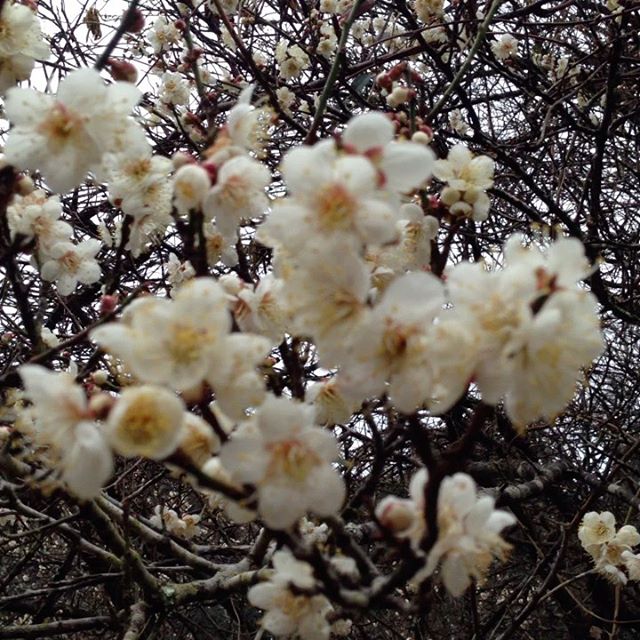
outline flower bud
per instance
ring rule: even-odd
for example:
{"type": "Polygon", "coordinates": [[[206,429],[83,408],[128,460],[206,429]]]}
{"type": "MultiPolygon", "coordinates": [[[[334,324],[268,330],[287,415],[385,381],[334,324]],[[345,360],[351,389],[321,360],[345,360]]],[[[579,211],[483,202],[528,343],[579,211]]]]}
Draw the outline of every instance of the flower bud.
{"type": "Polygon", "coordinates": [[[113,78],[118,81],[124,81],[134,83],[138,80],[138,74],[137,70],[133,64],[127,61],[110,58],[107,63],[110,69],[110,72],[113,78]]]}
{"type": "Polygon", "coordinates": [[[376,509],[376,515],[381,525],[392,533],[397,534],[401,534],[405,532],[413,525],[415,518],[415,510],[412,501],[400,499],[392,496],[388,496],[379,503],[376,509]]]}
{"type": "Polygon", "coordinates": [[[119,300],[117,295],[103,295],[100,301],[100,314],[105,315],[114,311],[117,305],[119,300]]]}
{"type": "Polygon", "coordinates": [[[21,174],[18,178],[16,186],[17,191],[21,196],[25,196],[33,192],[35,188],[34,182],[31,177],[25,174],[21,174]]]}
{"type": "Polygon", "coordinates": [[[125,30],[129,33],[137,33],[141,32],[145,24],[145,20],[143,12],[138,8],[134,8],[128,15],[127,21],[125,25],[125,30]]]}

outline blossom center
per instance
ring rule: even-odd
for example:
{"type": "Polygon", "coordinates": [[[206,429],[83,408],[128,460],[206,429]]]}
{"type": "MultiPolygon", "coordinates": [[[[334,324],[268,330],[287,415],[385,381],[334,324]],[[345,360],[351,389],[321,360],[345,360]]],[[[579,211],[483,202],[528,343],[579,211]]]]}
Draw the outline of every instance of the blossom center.
{"type": "Polygon", "coordinates": [[[292,480],[296,482],[302,482],[306,480],[310,472],[321,462],[317,455],[313,451],[297,440],[288,440],[268,445],[268,449],[271,455],[271,459],[267,472],[268,476],[284,477],[292,480]]]}
{"type": "Polygon", "coordinates": [[[198,360],[205,341],[207,332],[203,329],[198,329],[192,326],[179,325],[174,328],[173,333],[169,347],[170,354],[173,360],[181,364],[189,364],[198,360]]]}
{"type": "Polygon", "coordinates": [[[60,144],[64,144],[68,142],[71,137],[79,135],[83,122],[82,116],[70,110],[61,103],[57,103],[51,111],[49,116],[39,127],[40,132],[54,141],[60,144]]]}
{"type": "Polygon", "coordinates": [[[60,261],[66,270],[72,274],[77,272],[80,266],[81,261],[78,255],[73,251],[68,251],[61,257],[60,261]]]}
{"type": "Polygon", "coordinates": [[[134,445],[143,445],[151,442],[169,429],[169,423],[167,418],[158,413],[155,403],[151,398],[141,398],[128,408],[119,424],[119,431],[134,445]]]}
{"type": "Polygon", "coordinates": [[[316,204],[320,225],[325,230],[347,229],[351,228],[357,209],[357,203],[355,199],[343,185],[335,183],[324,188],[319,195],[316,204]]]}

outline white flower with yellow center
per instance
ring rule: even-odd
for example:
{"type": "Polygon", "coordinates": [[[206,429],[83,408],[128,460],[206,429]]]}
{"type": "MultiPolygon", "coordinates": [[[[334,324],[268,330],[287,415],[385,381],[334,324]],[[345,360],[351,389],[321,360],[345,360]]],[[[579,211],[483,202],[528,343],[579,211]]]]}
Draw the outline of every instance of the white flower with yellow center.
{"type": "Polygon", "coordinates": [[[218,407],[229,417],[236,420],[244,420],[247,409],[257,406],[263,401],[265,394],[265,387],[263,379],[257,368],[264,360],[270,352],[271,346],[270,342],[262,336],[240,333],[233,333],[223,338],[214,363],[210,370],[207,380],[214,390],[218,407]]]}
{"type": "Polygon", "coordinates": [[[203,204],[203,211],[208,220],[215,220],[218,229],[225,238],[235,238],[238,227],[242,219],[255,217],[263,214],[269,205],[265,190],[270,181],[270,173],[266,166],[261,163],[246,156],[237,156],[225,162],[220,169],[216,183],[211,189],[203,204]]]}
{"type": "Polygon", "coordinates": [[[182,215],[187,216],[191,210],[200,210],[207,195],[211,187],[211,182],[208,172],[200,166],[195,164],[186,164],[178,169],[173,178],[173,193],[174,203],[178,212],[182,215]]]}
{"type": "Polygon", "coordinates": [[[366,244],[380,245],[395,240],[398,236],[396,203],[392,203],[379,189],[378,173],[375,167],[366,157],[358,155],[338,155],[334,140],[324,140],[312,147],[298,147],[288,152],[281,165],[281,171],[291,196],[279,202],[259,229],[259,239],[270,246],[281,244],[296,254],[305,251],[312,238],[322,235],[330,238],[338,235],[350,237],[355,241],[366,244]]]}
{"type": "Polygon", "coordinates": [[[171,162],[168,158],[152,155],[150,147],[146,145],[139,148],[135,147],[110,159],[108,187],[110,201],[128,215],[138,220],[145,217],[151,217],[159,221],[164,221],[171,216],[171,192],[168,176],[171,170],[171,162]]]}
{"type": "Polygon", "coordinates": [[[160,87],[160,99],[164,102],[171,105],[187,105],[189,101],[189,96],[190,90],[189,85],[182,77],[179,73],[167,71],[162,76],[162,83],[160,87]]]}
{"type": "Polygon", "coordinates": [[[49,458],[72,493],[83,499],[89,499],[96,496],[113,471],[112,454],[100,427],[93,421],[83,389],[75,383],[72,375],[50,371],[38,365],[22,365],[19,370],[25,386],[25,394],[33,404],[29,411],[33,420],[28,434],[36,443],[50,448],[49,458]]]}
{"type": "Polygon", "coordinates": [[[3,93],[18,82],[29,78],[36,59],[45,60],[50,56],[50,50],[48,44],[44,41],[39,21],[34,11],[22,4],[7,1],[3,4],[0,16],[0,93],[3,93]]]}
{"type": "Polygon", "coordinates": [[[215,364],[218,348],[222,338],[230,331],[231,321],[225,292],[213,279],[195,278],[181,286],[172,300],[153,298],[142,299],[129,306],[123,317],[123,321],[104,325],[94,330],[91,335],[92,339],[105,349],[122,359],[136,377],[145,382],[167,385],[179,391],[189,390],[204,381],[215,364]]]}
{"type": "Polygon", "coordinates": [[[449,209],[452,214],[469,217],[480,222],[488,217],[490,203],[485,190],[493,186],[494,162],[490,157],[482,155],[475,156],[463,143],[456,145],[450,150],[446,159],[437,160],[434,164],[433,171],[435,177],[448,184],[441,193],[441,200],[449,209]]]}
{"type": "Polygon", "coordinates": [[[103,177],[105,170],[103,163],[108,154],[122,152],[126,147],[145,145],[143,130],[128,116],[140,97],[140,91],[128,82],[116,82],[106,87],[98,72],[92,69],[80,69],[71,73],[61,81],[56,98],[29,89],[13,88],[8,91],[5,103],[6,114],[13,125],[5,145],[5,160],[19,168],[41,171],[53,191],[64,192],[80,184],[89,170],[103,177]]]}
{"type": "Polygon", "coordinates": [[[153,49],[154,54],[158,55],[163,51],[178,43],[180,39],[180,33],[174,23],[161,16],[155,22],[152,30],[148,37],[149,42],[153,49]]]}
{"type": "Polygon", "coordinates": [[[201,467],[215,454],[220,450],[220,439],[211,426],[206,421],[190,412],[185,412],[184,417],[184,424],[180,441],[178,447],[181,453],[187,457],[195,466],[201,467]]]}
{"type": "Polygon", "coordinates": [[[366,303],[370,287],[370,277],[368,268],[353,246],[348,237],[316,242],[315,248],[300,256],[296,262],[283,269],[284,291],[287,311],[292,319],[290,332],[303,336],[311,336],[318,346],[320,358],[325,366],[333,366],[343,359],[345,346],[353,333],[358,330],[369,311],[366,303]]]}
{"type": "Polygon", "coordinates": [[[603,346],[595,297],[578,286],[577,282],[591,272],[582,245],[575,239],[561,239],[543,252],[535,248],[524,248],[518,235],[508,241],[505,250],[506,268],[489,273],[479,264],[461,263],[448,274],[447,285],[451,302],[467,321],[468,332],[475,335],[477,362],[474,370],[475,380],[486,402],[494,404],[504,397],[508,415],[520,429],[538,418],[551,418],[563,409],[573,396],[580,376],[580,369],[588,366],[601,351],[603,346]]]}
{"type": "Polygon", "coordinates": [[[100,280],[101,274],[101,269],[95,257],[102,245],[100,241],[95,239],[87,239],[76,245],[69,242],[58,242],[49,248],[46,253],[46,259],[41,268],[41,275],[43,279],[51,282],[55,281],[59,293],[64,296],[72,294],[78,283],[87,284],[92,284],[100,280]]]}
{"type": "Polygon", "coordinates": [[[127,457],[140,456],[161,460],[175,451],[181,440],[184,418],[184,404],[173,392],[161,387],[150,385],[144,385],[126,388],[109,414],[106,427],[108,441],[116,452],[127,457]]]}
{"type": "Polygon", "coordinates": [[[331,629],[326,617],[333,609],[326,597],[320,594],[300,593],[300,590],[313,591],[315,584],[311,566],[294,558],[288,550],[281,550],[274,553],[272,560],[274,567],[274,572],[268,581],[254,586],[248,591],[248,599],[251,604],[266,611],[261,621],[262,627],[276,637],[295,637],[304,640],[325,640],[329,638],[331,629]]]}
{"type": "Polygon", "coordinates": [[[290,528],[296,520],[310,511],[321,516],[332,515],[339,511],[345,496],[345,486],[341,477],[330,463],[338,457],[338,449],[336,441],[332,434],[313,425],[313,408],[284,398],[269,396],[255,413],[255,422],[245,422],[223,446],[220,455],[221,464],[231,475],[233,481],[256,485],[259,512],[267,526],[276,529],[290,528]]]}
{"type": "Polygon", "coordinates": [[[21,234],[27,240],[36,239],[38,252],[41,260],[46,259],[48,250],[58,242],[69,240],[73,232],[72,227],[60,219],[62,212],[62,206],[58,196],[48,197],[44,190],[38,189],[25,196],[15,195],[7,209],[7,219],[12,239],[21,234]]]}
{"type": "MultiPolygon", "coordinates": [[[[448,591],[457,598],[471,585],[471,578],[482,580],[495,557],[502,559],[510,548],[500,535],[501,530],[514,524],[517,520],[509,512],[494,509],[494,499],[488,496],[478,496],[475,481],[465,473],[458,473],[445,477],[439,487],[437,509],[438,537],[428,554],[426,565],[414,578],[418,582],[433,574],[440,563],[443,582],[448,591]]],[[[421,469],[414,476],[410,484],[410,499],[400,499],[390,496],[379,503],[376,514],[381,524],[400,539],[408,539],[416,552],[422,555],[421,544],[426,533],[426,515],[424,509],[424,492],[428,477],[427,469],[421,469]]]]}
{"type": "Polygon", "coordinates": [[[357,332],[353,334],[341,374],[346,387],[360,399],[381,394],[388,382],[391,400],[400,411],[410,412],[421,406],[430,395],[431,379],[426,369],[429,356],[429,333],[434,319],[442,307],[444,300],[442,283],[433,275],[421,272],[415,272],[398,277],[387,289],[378,303],[357,332]]]}

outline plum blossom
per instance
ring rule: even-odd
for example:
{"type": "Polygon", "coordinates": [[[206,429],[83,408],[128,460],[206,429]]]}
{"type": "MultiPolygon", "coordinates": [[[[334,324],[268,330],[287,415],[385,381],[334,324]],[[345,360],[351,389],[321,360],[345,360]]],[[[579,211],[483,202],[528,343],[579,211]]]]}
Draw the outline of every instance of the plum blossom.
{"type": "Polygon", "coordinates": [[[490,204],[486,189],[490,188],[493,184],[494,163],[492,159],[483,155],[475,156],[463,143],[456,145],[450,150],[446,159],[437,160],[434,165],[433,173],[436,178],[447,183],[440,196],[441,201],[448,206],[452,214],[465,216],[477,221],[481,221],[487,218],[490,204]]]}
{"type": "Polygon", "coordinates": [[[304,237],[310,238],[321,234],[327,236],[344,235],[362,243],[373,244],[382,244],[395,240],[397,236],[396,226],[397,214],[395,207],[384,199],[378,187],[378,175],[375,167],[367,158],[356,155],[345,155],[339,156],[334,141],[327,140],[310,147],[298,147],[288,152],[281,165],[281,171],[291,195],[277,204],[259,230],[259,237],[269,244],[281,243],[300,252],[304,250],[306,244],[304,237]],[[303,229],[311,230],[314,236],[310,232],[301,233],[303,229]]]}
{"type": "MultiPolygon", "coordinates": [[[[465,473],[457,473],[443,479],[438,491],[437,510],[438,538],[428,553],[425,566],[416,577],[416,581],[420,581],[433,574],[439,564],[444,585],[453,596],[460,597],[470,585],[472,579],[482,580],[494,558],[503,558],[510,547],[502,538],[500,534],[503,529],[514,524],[516,520],[512,514],[503,510],[495,509],[493,497],[487,496],[478,496],[475,481],[465,473]]],[[[429,477],[426,469],[420,469],[411,480],[408,499],[401,499],[391,496],[384,498],[376,507],[376,515],[380,523],[398,538],[408,540],[418,555],[422,555],[421,543],[426,533],[426,515],[424,511],[424,490],[429,477]]]]}
{"type": "Polygon", "coordinates": [[[309,65],[310,61],[309,57],[303,49],[298,45],[287,46],[286,40],[280,40],[275,49],[275,58],[279,66],[279,75],[286,80],[296,79],[309,65]]]}
{"type": "Polygon", "coordinates": [[[46,251],[46,258],[41,267],[41,276],[45,281],[55,282],[59,293],[64,296],[72,294],[78,284],[92,284],[98,282],[102,274],[100,266],[94,258],[102,246],[100,241],[95,239],[86,239],[77,244],[66,241],[57,242],[46,251]]]}
{"type": "Polygon", "coordinates": [[[459,264],[448,273],[447,282],[450,299],[456,309],[469,320],[469,331],[475,334],[477,361],[474,372],[475,381],[482,393],[484,401],[494,404],[503,396],[508,415],[520,429],[538,418],[551,418],[570,401],[575,391],[581,368],[587,367],[603,348],[595,297],[578,286],[577,282],[591,271],[581,243],[575,239],[561,238],[544,252],[534,247],[524,248],[519,235],[509,240],[505,249],[506,268],[488,273],[481,264],[459,264]]]}
{"type": "Polygon", "coordinates": [[[432,323],[444,303],[443,284],[431,274],[417,272],[400,276],[389,286],[378,303],[352,338],[349,345],[349,355],[340,374],[347,387],[361,399],[382,394],[388,381],[390,397],[399,411],[412,412],[425,401],[430,391],[430,379],[422,370],[426,361],[430,358],[428,334],[432,323]]]}
{"type": "Polygon", "coordinates": [[[518,40],[512,34],[503,34],[491,43],[491,49],[496,58],[500,60],[504,60],[517,55],[518,40]]]}
{"type": "Polygon", "coordinates": [[[166,509],[159,505],[155,505],[153,515],[149,520],[152,525],[160,529],[165,529],[169,533],[183,539],[188,540],[199,535],[201,530],[198,525],[202,517],[197,514],[187,514],[180,517],[174,509],[166,509]]]}
{"type": "Polygon", "coordinates": [[[211,186],[211,182],[208,172],[201,166],[194,164],[187,164],[182,166],[178,169],[173,177],[173,193],[174,203],[177,210],[181,215],[188,215],[191,210],[200,210],[211,186]]]}
{"type": "Polygon", "coordinates": [[[104,173],[104,161],[109,154],[123,151],[127,147],[145,145],[143,130],[128,116],[140,97],[140,91],[128,82],[116,82],[106,87],[97,70],[85,68],[73,71],[61,81],[55,97],[31,89],[13,88],[8,91],[5,106],[7,116],[13,124],[5,146],[5,160],[21,169],[41,170],[50,188],[62,193],[80,184],[88,171],[96,172],[101,177],[104,173]]]}
{"type": "Polygon", "coordinates": [[[50,48],[43,38],[39,21],[34,11],[25,5],[14,2],[4,2],[0,15],[0,95],[20,81],[28,80],[33,69],[35,60],[46,60],[50,54],[50,48]]]}
{"type": "Polygon", "coordinates": [[[327,616],[333,609],[326,597],[320,594],[314,594],[315,582],[311,566],[307,563],[296,560],[288,550],[284,549],[274,553],[272,559],[274,570],[268,581],[253,586],[248,593],[249,602],[254,606],[265,610],[266,612],[261,621],[261,626],[276,637],[295,637],[304,640],[328,640],[331,630],[327,616]]]}
{"type": "Polygon", "coordinates": [[[203,211],[208,220],[215,220],[218,229],[224,237],[229,238],[235,237],[239,225],[243,218],[250,218],[263,214],[269,205],[265,190],[270,181],[270,173],[266,166],[257,161],[245,156],[239,156],[230,159],[223,164],[218,174],[216,183],[211,189],[203,204],[203,211]]]}
{"type": "Polygon", "coordinates": [[[154,54],[158,55],[163,51],[167,49],[172,45],[177,44],[180,40],[180,33],[174,23],[169,21],[161,15],[155,22],[152,30],[148,37],[149,42],[153,49],[154,54]]]}
{"type": "Polygon", "coordinates": [[[640,579],[638,556],[633,554],[632,548],[640,544],[640,535],[634,525],[625,525],[616,531],[616,517],[610,512],[606,511],[601,513],[589,512],[585,514],[578,531],[578,537],[583,547],[593,559],[596,571],[616,584],[626,584],[629,579],[634,580],[640,579]]]}
{"type": "Polygon", "coordinates": [[[190,88],[188,83],[183,79],[179,73],[167,71],[162,75],[161,80],[160,92],[159,96],[162,101],[170,105],[187,105],[189,101],[190,88]]]}
{"type": "Polygon", "coordinates": [[[101,429],[93,419],[85,394],[69,374],[50,371],[38,365],[22,365],[19,370],[24,383],[26,397],[33,403],[29,411],[33,420],[29,435],[37,444],[48,447],[49,458],[72,493],[83,499],[89,499],[96,496],[113,471],[113,456],[101,429]]]}
{"type": "Polygon", "coordinates": [[[221,442],[219,437],[214,431],[212,427],[204,420],[191,412],[187,411],[184,415],[183,427],[181,437],[178,444],[178,448],[182,454],[192,461],[195,466],[200,467],[204,465],[211,457],[219,451],[221,442]]]}
{"type": "Polygon", "coordinates": [[[338,447],[334,437],[331,433],[313,425],[313,408],[291,400],[269,396],[257,410],[253,419],[243,423],[222,447],[220,454],[220,460],[234,482],[254,484],[257,489],[258,510],[266,525],[275,529],[285,529],[290,527],[302,516],[311,511],[318,515],[333,515],[340,509],[345,496],[345,487],[341,476],[330,463],[338,457],[338,447]]]}
{"type": "Polygon", "coordinates": [[[379,247],[368,248],[365,255],[366,260],[371,266],[373,284],[381,291],[399,275],[408,271],[428,270],[430,266],[431,250],[431,243],[437,235],[438,227],[438,221],[432,216],[425,216],[421,207],[412,203],[401,205],[399,213],[400,219],[397,223],[400,238],[398,243],[379,247]]]}
{"type": "Polygon", "coordinates": [[[184,404],[175,394],[164,388],[153,385],[141,385],[127,388],[123,391],[109,415],[106,425],[106,436],[113,449],[118,453],[127,457],[142,456],[154,459],[162,459],[168,456],[177,448],[182,435],[184,404]]]}
{"type": "Polygon", "coordinates": [[[72,237],[73,229],[69,224],[61,220],[62,210],[62,205],[58,196],[48,197],[44,190],[38,189],[25,196],[15,195],[7,209],[7,219],[12,239],[19,235],[23,236],[27,240],[35,239],[40,260],[46,259],[49,249],[55,244],[62,241],[67,241],[72,237]]]}
{"type": "Polygon", "coordinates": [[[150,147],[146,144],[140,147],[133,147],[111,159],[109,166],[110,173],[108,183],[109,198],[112,203],[117,206],[126,214],[137,220],[149,216],[162,223],[169,219],[171,214],[171,193],[168,183],[168,176],[171,170],[171,161],[167,158],[160,156],[152,155],[150,147]]]}
{"type": "Polygon", "coordinates": [[[213,280],[200,278],[191,280],[178,289],[173,299],[145,298],[135,301],[126,309],[121,322],[104,325],[93,330],[91,338],[106,350],[123,359],[134,375],[144,382],[168,385],[179,391],[191,389],[206,378],[214,362],[222,339],[230,330],[230,319],[224,292],[213,280]]]}
{"type": "Polygon", "coordinates": [[[435,157],[432,151],[426,146],[408,141],[394,141],[394,126],[387,116],[379,112],[370,112],[357,116],[350,120],[342,135],[343,144],[349,149],[365,156],[372,162],[378,171],[383,187],[392,191],[402,193],[409,192],[421,186],[432,174],[435,157]]]}
{"type": "Polygon", "coordinates": [[[273,344],[278,344],[282,341],[290,319],[283,305],[283,294],[284,282],[270,274],[266,274],[254,288],[245,286],[241,287],[235,297],[235,302],[233,308],[234,316],[239,326],[243,331],[263,335],[270,339],[273,344]]]}
{"type": "Polygon", "coordinates": [[[245,155],[251,152],[260,158],[263,154],[264,143],[268,136],[268,131],[271,121],[271,111],[266,108],[255,108],[251,103],[254,85],[250,85],[243,89],[239,96],[236,104],[229,112],[227,121],[218,134],[214,143],[205,153],[209,161],[219,165],[223,164],[228,159],[238,155],[245,155]]]}

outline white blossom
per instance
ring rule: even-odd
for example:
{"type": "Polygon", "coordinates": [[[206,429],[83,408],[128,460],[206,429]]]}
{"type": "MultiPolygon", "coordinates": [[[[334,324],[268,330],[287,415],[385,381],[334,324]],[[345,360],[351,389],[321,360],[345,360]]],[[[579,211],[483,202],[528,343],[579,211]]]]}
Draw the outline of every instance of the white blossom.
{"type": "MultiPolygon", "coordinates": [[[[461,472],[443,479],[438,490],[437,511],[438,538],[428,553],[425,566],[415,578],[417,582],[431,575],[441,564],[441,576],[447,590],[457,598],[471,585],[471,579],[482,580],[492,562],[494,557],[503,558],[510,547],[500,536],[501,530],[514,524],[516,520],[509,512],[494,509],[494,499],[488,496],[478,496],[475,483],[471,477],[461,472]]],[[[424,510],[424,492],[428,477],[427,469],[421,469],[412,477],[409,499],[400,499],[390,496],[381,501],[376,509],[376,514],[382,525],[387,527],[395,536],[409,540],[417,553],[422,555],[421,544],[426,533],[427,515],[424,510]]]]}
{"type": "Polygon", "coordinates": [[[224,292],[214,280],[196,277],[178,289],[173,300],[154,298],[143,298],[131,304],[126,310],[121,321],[100,326],[91,333],[91,338],[108,351],[123,359],[134,375],[144,382],[168,385],[179,391],[191,389],[205,379],[215,362],[220,344],[230,328],[230,317],[224,292]]]}
{"type": "Polygon", "coordinates": [[[40,259],[46,259],[50,248],[58,242],[70,240],[73,232],[72,227],[67,223],[61,220],[62,206],[58,196],[48,197],[43,190],[38,189],[25,196],[15,195],[7,209],[7,219],[12,239],[21,234],[27,240],[35,239],[40,259]]]}
{"type": "Polygon", "coordinates": [[[300,588],[306,591],[312,590],[315,585],[311,566],[294,558],[288,550],[278,550],[272,557],[274,572],[268,581],[254,586],[248,591],[248,599],[251,604],[266,611],[261,621],[262,627],[277,637],[295,637],[304,640],[328,640],[331,629],[326,617],[328,613],[332,611],[332,607],[326,597],[320,594],[299,593],[300,588]],[[291,587],[299,589],[294,592],[291,587]]]}
{"type": "Polygon", "coordinates": [[[50,56],[50,50],[48,44],[44,41],[39,21],[34,11],[22,4],[7,1],[3,4],[0,16],[0,95],[20,81],[28,80],[33,69],[35,60],[45,60],[50,56]]]}
{"type": "Polygon", "coordinates": [[[8,91],[5,103],[6,114],[13,124],[5,148],[6,161],[22,169],[40,170],[53,191],[64,192],[80,184],[88,171],[104,173],[103,162],[107,154],[121,152],[127,147],[144,145],[144,133],[128,115],[141,96],[140,91],[128,82],[116,82],[106,87],[97,71],[86,68],[73,71],[61,81],[56,98],[30,89],[13,88],[8,91]]]}
{"type": "Polygon", "coordinates": [[[41,268],[41,275],[44,280],[55,282],[59,293],[64,296],[72,294],[78,283],[86,284],[92,284],[100,280],[101,274],[101,269],[95,257],[102,245],[100,241],[95,239],[86,239],[76,245],[68,241],[57,242],[47,250],[46,258],[41,268]]]}
{"type": "Polygon", "coordinates": [[[149,42],[153,48],[153,52],[157,55],[171,46],[178,43],[180,39],[180,33],[173,22],[171,22],[162,16],[159,16],[155,22],[152,30],[148,37],[149,42]]]}
{"type": "Polygon", "coordinates": [[[256,411],[254,420],[243,423],[221,449],[220,460],[235,482],[255,484],[257,488],[258,510],[267,526],[276,529],[290,528],[296,520],[310,511],[318,515],[331,515],[337,513],[345,497],[345,487],[341,477],[330,463],[338,457],[337,444],[332,434],[313,425],[313,408],[288,399],[269,396],[256,411]]]}
{"type": "Polygon", "coordinates": [[[503,60],[517,55],[518,40],[513,35],[509,34],[504,34],[491,43],[491,49],[496,58],[503,60]]]}
{"type": "Polygon", "coordinates": [[[218,230],[226,237],[235,237],[238,226],[243,219],[262,215],[268,206],[268,201],[265,190],[270,181],[270,173],[266,166],[257,161],[245,156],[237,156],[224,163],[220,170],[216,183],[211,189],[204,202],[203,211],[208,220],[215,219],[218,230]]]}
{"type": "Polygon", "coordinates": [[[174,393],[161,387],[150,385],[144,385],[126,388],[119,397],[109,415],[106,425],[106,435],[115,452],[128,457],[143,456],[154,459],[162,459],[168,456],[178,447],[182,434],[184,404],[174,393]]]}

